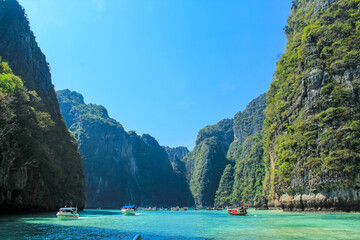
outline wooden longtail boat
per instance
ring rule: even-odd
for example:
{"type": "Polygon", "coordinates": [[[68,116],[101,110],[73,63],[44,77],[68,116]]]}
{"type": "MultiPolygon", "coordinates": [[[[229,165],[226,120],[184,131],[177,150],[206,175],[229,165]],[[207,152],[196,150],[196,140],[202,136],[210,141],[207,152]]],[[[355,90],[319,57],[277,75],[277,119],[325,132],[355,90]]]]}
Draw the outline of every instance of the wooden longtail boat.
{"type": "Polygon", "coordinates": [[[247,211],[244,204],[242,204],[238,207],[232,208],[227,208],[227,210],[228,214],[233,215],[243,216],[247,215],[247,211]]]}

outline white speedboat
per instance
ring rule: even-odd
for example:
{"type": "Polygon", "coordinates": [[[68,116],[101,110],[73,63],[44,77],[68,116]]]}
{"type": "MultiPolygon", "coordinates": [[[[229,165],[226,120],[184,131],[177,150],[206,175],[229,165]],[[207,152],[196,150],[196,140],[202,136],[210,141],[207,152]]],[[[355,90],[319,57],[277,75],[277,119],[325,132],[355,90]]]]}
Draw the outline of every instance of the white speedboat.
{"type": "Polygon", "coordinates": [[[122,207],[121,211],[123,215],[127,216],[131,215],[135,215],[135,206],[126,206],[122,207]]]}
{"type": "Polygon", "coordinates": [[[77,219],[79,218],[79,214],[77,212],[78,209],[75,207],[63,207],[65,208],[60,208],[57,214],[55,215],[59,218],[57,219],[65,219],[63,220],[70,219],[77,219]]]}

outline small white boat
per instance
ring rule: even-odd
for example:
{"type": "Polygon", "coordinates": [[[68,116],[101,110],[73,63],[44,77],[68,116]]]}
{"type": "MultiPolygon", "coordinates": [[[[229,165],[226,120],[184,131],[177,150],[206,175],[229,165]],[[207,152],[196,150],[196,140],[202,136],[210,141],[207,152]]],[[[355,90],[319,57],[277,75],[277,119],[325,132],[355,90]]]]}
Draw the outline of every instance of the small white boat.
{"type": "Polygon", "coordinates": [[[122,214],[126,216],[135,215],[135,206],[123,206],[121,210],[122,214]]]}
{"type": "Polygon", "coordinates": [[[65,208],[60,208],[57,214],[56,215],[58,218],[59,219],[65,220],[70,219],[77,219],[79,218],[79,214],[77,212],[78,209],[75,207],[63,207],[65,208]]]}

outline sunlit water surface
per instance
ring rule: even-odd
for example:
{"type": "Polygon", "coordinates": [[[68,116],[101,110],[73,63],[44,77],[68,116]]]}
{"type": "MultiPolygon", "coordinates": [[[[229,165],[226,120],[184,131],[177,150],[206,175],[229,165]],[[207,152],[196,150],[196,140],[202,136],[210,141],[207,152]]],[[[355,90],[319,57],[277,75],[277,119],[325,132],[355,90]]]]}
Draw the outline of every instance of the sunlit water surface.
{"type": "Polygon", "coordinates": [[[80,219],[63,221],[56,218],[55,214],[42,214],[0,217],[0,239],[128,239],[132,239],[137,234],[141,234],[144,239],[360,239],[360,213],[354,213],[285,213],[281,211],[258,211],[250,209],[248,216],[229,216],[225,210],[221,211],[192,210],[175,212],[171,211],[159,211],[155,212],[145,211],[138,211],[136,216],[122,216],[120,210],[86,210],[80,213],[80,219]]]}

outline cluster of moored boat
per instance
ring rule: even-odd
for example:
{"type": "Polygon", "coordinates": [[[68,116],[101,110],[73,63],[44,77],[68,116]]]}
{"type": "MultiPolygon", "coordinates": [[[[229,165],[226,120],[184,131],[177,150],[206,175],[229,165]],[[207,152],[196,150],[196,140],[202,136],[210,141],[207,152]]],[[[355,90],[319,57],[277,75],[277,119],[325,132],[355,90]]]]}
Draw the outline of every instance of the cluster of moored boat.
{"type": "Polygon", "coordinates": [[[184,207],[180,208],[178,206],[176,207],[171,207],[170,210],[173,211],[187,211],[188,209],[188,207],[184,207]]]}
{"type": "MultiPolygon", "coordinates": [[[[207,207],[206,210],[217,210],[217,211],[225,209],[222,207],[214,207],[210,208],[212,207],[207,207]]],[[[196,208],[195,210],[197,210],[196,208]]]]}
{"type": "MultiPolygon", "coordinates": [[[[121,208],[121,213],[126,216],[133,215],[135,215],[135,211],[137,210],[150,211],[187,211],[189,207],[182,207],[176,206],[178,207],[164,208],[151,207],[145,208],[137,208],[134,206],[125,206],[121,208]]],[[[78,209],[75,207],[63,207],[65,208],[60,208],[57,214],[55,215],[60,219],[77,219],[79,218],[78,209]]],[[[242,216],[247,215],[247,210],[249,207],[243,204],[240,205],[231,207],[226,207],[228,214],[233,215],[237,215],[242,216]]],[[[215,207],[211,208],[209,207],[205,209],[208,210],[222,210],[225,208],[215,207]]],[[[199,208],[195,208],[195,210],[199,210],[199,208]]]]}
{"type": "Polygon", "coordinates": [[[184,211],[188,210],[188,207],[182,207],[177,206],[177,207],[162,208],[152,207],[145,208],[141,207],[137,209],[139,210],[148,211],[184,211]]]}

